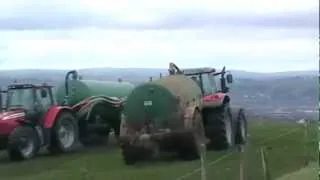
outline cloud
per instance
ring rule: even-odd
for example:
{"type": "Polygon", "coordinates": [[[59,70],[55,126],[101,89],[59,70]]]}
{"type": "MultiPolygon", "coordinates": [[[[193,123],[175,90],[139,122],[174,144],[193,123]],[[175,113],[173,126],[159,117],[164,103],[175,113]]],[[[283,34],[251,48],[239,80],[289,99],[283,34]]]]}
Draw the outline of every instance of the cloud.
{"type": "Polygon", "coordinates": [[[290,1],[287,1],[286,8],[282,11],[275,11],[285,4],[278,2],[272,8],[273,10],[265,10],[261,9],[261,5],[269,6],[271,5],[261,2],[260,6],[250,0],[245,0],[239,5],[231,5],[227,6],[228,1],[222,4],[215,1],[202,1],[197,4],[187,1],[179,5],[165,0],[162,4],[158,4],[158,9],[145,1],[140,3],[145,3],[145,7],[140,7],[136,4],[143,5],[138,3],[133,4],[129,3],[125,3],[107,2],[103,3],[99,0],[95,0],[90,3],[87,1],[75,1],[71,0],[67,5],[59,1],[55,2],[42,2],[34,0],[30,0],[27,4],[22,4],[18,9],[16,5],[10,9],[0,13],[0,29],[13,29],[17,30],[34,29],[64,29],[94,27],[98,28],[129,29],[134,29],[138,30],[145,29],[171,29],[194,28],[216,28],[217,26],[238,27],[253,27],[272,28],[276,27],[283,28],[314,28],[318,27],[318,8],[307,6],[298,7],[296,0],[291,2],[296,8],[290,8],[290,1]],[[249,8],[245,6],[251,6],[256,8],[249,8]],[[34,1],[38,3],[28,3],[34,1]]]}
{"type": "Polygon", "coordinates": [[[169,62],[173,61],[183,67],[206,66],[215,66],[219,67],[225,65],[233,69],[240,69],[252,71],[276,71],[310,69],[316,67],[317,52],[316,43],[312,38],[281,38],[281,35],[273,35],[267,30],[263,32],[266,36],[262,36],[259,38],[250,38],[250,36],[257,36],[255,32],[247,33],[245,30],[237,32],[237,36],[228,31],[224,36],[222,32],[218,34],[210,36],[213,32],[209,30],[179,30],[167,31],[163,30],[159,31],[149,30],[144,31],[114,30],[108,30],[84,29],[82,30],[73,30],[52,32],[48,31],[27,32],[21,31],[5,33],[7,38],[2,43],[6,45],[6,51],[3,55],[8,60],[1,64],[0,69],[43,68],[56,68],[61,69],[95,67],[162,67],[166,68],[169,62]]]}
{"type": "Polygon", "coordinates": [[[317,16],[318,12],[315,10],[311,11],[296,12],[284,13],[280,13],[264,15],[246,14],[217,14],[209,12],[194,12],[194,11],[178,13],[171,16],[162,21],[148,27],[157,29],[162,28],[168,29],[187,28],[193,28],[206,27],[213,28],[219,26],[238,27],[242,28],[244,27],[248,28],[252,27],[271,28],[317,28],[318,26],[317,16]]]}
{"type": "Polygon", "coordinates": [[[314,39],[318,38],[316,10],[315,1],[287,0],[244,0],[239,3],[233,0],[216,1],[212,0],[188,0],[180,1],[164,0],[160,1],[140,0],[131,1],[127,0],[112,1],[108,0],[71,0],[67,1],[13,0],[0,2],[0,69],[45,68],[56,68],[61,69],[95,67],[162,67],[166,68],[169,62],[174,61],[182,67],[207,66],[215,66],[220,67],[224,65],[232,69],[241,69],[251,71],[277,71],[315,69],[317,65],[319,43],[314,39]]]}

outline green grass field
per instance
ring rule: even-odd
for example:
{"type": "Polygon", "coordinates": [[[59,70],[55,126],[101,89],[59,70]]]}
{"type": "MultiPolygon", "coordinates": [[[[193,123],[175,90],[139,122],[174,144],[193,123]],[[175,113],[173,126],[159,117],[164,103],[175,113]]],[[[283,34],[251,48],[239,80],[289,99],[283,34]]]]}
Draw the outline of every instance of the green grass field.
{"type": "MultiPolygon", "coordinates": [[[[97,180],[103,179],[118,180],[176,180],[190,172],[194,172],[181,179],[192,180],[200,180],[200,171],[193,171],[201,166],[199,161],[185,162],[178,161],[146,163],[133,166],[128,166],[124,165],[119,150],[116,146],[111,144],[109,147],[99,147],[82,150],[76,153],[54,157],[50,156],[42,156],[38,157],[34,160],[20,163],[10,163],[4,153],[0,162],[0,180],[54,180],[58,179],[63,180],[80,180],[84,179],[97,180]]],[[[302,126],[294,124],[259,121],[260,122],[250,123],[251,142],[248,146],[248,175],[250,180],[263,179],[262,172],[259,149],[263,145],[270,147],[268,151],[268,159],[272,178],[276,178],[303,168],[305,159],[304,152],[308,152],[308,157],[310,161],[316,161],[316,149],[317,151],[316,139],[309,139],[307,151],[305,151],[304,140],[304,130],[302,126]]],[[[208,180],[237,180],[239,176],[239,170],[240,154],[234,150],[229,152],[207,152],[207,172],[208,180]]],[[[314,127],[309,135],[316,137],[314,127]]]]}
{"type": "Polygon", "coordinates": [[[297,171],[289,174],[287,174],[277,179],[278,180],[316,180],[318,179],[317,175],[318,169],[317,163],[312,163],[312,164],[297,171]]]}

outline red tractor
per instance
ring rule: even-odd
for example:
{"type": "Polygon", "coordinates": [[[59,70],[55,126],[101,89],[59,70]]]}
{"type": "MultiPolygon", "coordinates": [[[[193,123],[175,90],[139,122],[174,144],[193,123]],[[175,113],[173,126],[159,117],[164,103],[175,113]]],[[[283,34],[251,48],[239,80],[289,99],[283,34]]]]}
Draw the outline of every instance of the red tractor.
{"type": "Polygon", "coordinates": [[[0,114],[0,149],[7,149],[10,159],[16,161],[29,159],[33,157],[38,153],[40,148],[45,147],[51,153],[62,153],[71,151],[76,147],[78,140],[78,127],[75,116],[71,108],[67,106],[62,106],[56,105],[53,95],[51,86],[45,84],[41,85],[25,84],[13,84],[8,86],[7,91],[2,91],[1,95],[6,95],[5,101],[1,107],[6,107],[0,114]]]}
{"type": "Polygon", "coordinates": [[[233,78],[231,73],[225,70],[225,66],[219,73],[213,68],[200,68],[184,69],[181,73],[193,79],[200,87],[202,91],[204,107],[202,111],[203,121],[204,119],[205,132],[206,136],[210,141],[207,147],[210,149],[221,150],[227,149],[235,145],[240,144],[244,144],[247,139],[247,121],[244,110],[243,108],[230,108],[231,99],[228,94],[229,90],[229,84],[233,83],[233,78]]]}

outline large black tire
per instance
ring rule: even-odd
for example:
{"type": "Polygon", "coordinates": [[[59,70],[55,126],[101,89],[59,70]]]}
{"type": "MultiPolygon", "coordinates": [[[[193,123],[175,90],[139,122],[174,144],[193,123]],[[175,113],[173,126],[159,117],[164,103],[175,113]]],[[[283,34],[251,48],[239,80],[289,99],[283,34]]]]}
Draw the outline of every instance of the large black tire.
{"type": "Polygon", "coordinates": [[[207,111],[206,116],[206,128],[205,126],[206,132],[206,136],[210,141],[208,145],[207,146],[208,149],[219,150],[225,150],[230,148],[234,146],[235,142],[235,135],[234,124],[232,118],[231,110],[229,106],[229,104],[224,104],[223,106],[215,108],[213,108],[207,111]]]}
{"type": "Polygon", "coordinates": [[[122,148],[122,153],[123,159],[126,165],[132,165],[136,163],[138,160],[139,162],[139,156],[140,152],[139,152],[138,148],[128,144],[125,144],[122,148]]]}
{"type": "Polygon", "coordinates": [[[39,151],[40,147],[40,140],[36,130],[29,126],[19,126],[21,127],[17,127],[9,137],[8,142],[8,147],[7,152],[8,150],[9,158],[13,161],[18,161],[27,160],[32,158],[36,156],[39,151]]]}
{"type": "Polygon", "coordinates": [[[246,144],[248,135],[247,119],[245,113],[244,109],[240,108],[233,114],[233,117],[236,118],[236,134],[235,143],[238,145],[242,145],[246,144]]]}
{"type": "Polygon", "coordinates": [[[73,115],[72,113],[65,111],[60,113],[55,122],[54,126],[51,131],[51,139],[50,143],[48,147],[48,151],[52,154],[57,154],[70,152],[74,151],[77,146],[79,142],[79,128],[76,119],[73,115]],[[64,142],[64,140],[59,136],[60,132],[62,135],[62,129],[67,135],[64,136],[69,136],[67,141],[70,141],[68,142],[64,142]]]}
{"type": "Polygon", "coordinates": [[[200,156],[200,154],[195,137],[190,133],[183,135],[182,137],[179,144],[180,144],[178,151],[178,155],[181,160],[187,161],[191,161],[199,158],[200,156]]]}
{"type": "Polygon", "coordinates": [[[122,151],[122,153],[123,159],[126,165],[133,165],[140,161],[151,160],[152,154],[152,150],[145,149],[145,148],[134,145],[127,143],[121,147],[122,151]]]}

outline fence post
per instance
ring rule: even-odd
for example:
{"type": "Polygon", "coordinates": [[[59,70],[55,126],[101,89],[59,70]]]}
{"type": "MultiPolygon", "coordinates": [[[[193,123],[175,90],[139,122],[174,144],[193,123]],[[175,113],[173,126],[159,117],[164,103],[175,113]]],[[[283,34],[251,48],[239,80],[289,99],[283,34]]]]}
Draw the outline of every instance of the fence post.
{"type": "Polygon", "coordinates": [[[262,164],[264,179],[265,180],[271,180],[270,171],[268,164],[268,159],[267,152],[265,147],[261,147],[260,149],[262,164]]]}
{"type": "Polygon", "coordinates": [[[308,148],[309,136],[309,120],[307,119],[305,119],[304,126],[304,162],[305,164],[303,165],[307,166],[309,162],[309,157],[310,159],[309,154],[308,148]]]}
{"type": "Polygon", "coordinates": [[[201,180],[205,180],[207,179],[206,176],[206,161],[205,163],[206,159],[206,146],[203,142],[200,146],[200,150],[201,154],[200,153],[201,167],[201,180]]]}
{"type": "MultiPolygon", "coordinates": [[[[320,180],[320,119],[319,117],[318,124],[318,128],[317,126],[318,130],[317,128],[318,142],[318,179],[320,180]]],[[[319,103],[319,111],[320,109],[320,101],[319,103]]]]}
{"type": "Polygon", "coordinates": [[[247,171],[248,169],[247,164],[248,166],[247,157],[247,148],[248,148],[247,144],[243,144],[245,145],[241,145],[239,146],[240,158],[240,180],[248,180],[248,173],[247,171]]]}

